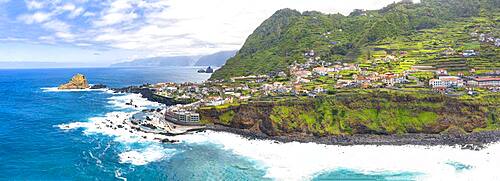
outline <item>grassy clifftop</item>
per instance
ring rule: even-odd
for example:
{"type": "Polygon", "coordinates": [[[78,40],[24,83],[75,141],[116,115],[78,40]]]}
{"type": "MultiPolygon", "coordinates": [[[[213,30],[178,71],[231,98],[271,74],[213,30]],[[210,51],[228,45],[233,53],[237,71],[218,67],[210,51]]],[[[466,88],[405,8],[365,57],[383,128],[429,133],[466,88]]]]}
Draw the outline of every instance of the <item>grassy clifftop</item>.
{"type": "MultiPolygon", "coordinates": [[[[481,28],[493,24],[493,34],[498,31],[498,19],[500,3],[496,0],[422,0],[422,3],[415,4],[404,2],[392,4],[380,10],[368,11],[357,10],[346,16],[339,14],[328,14],[312,11],[302,13],[289,9],[280,10],[265,21],[248,37],[245,43],[236,56],[228,60],[226,64],[212,75],[211,79],[226,79],[231,77],[255,74],[265,74],[275,71],[283,71],[292,62],[304,62],[308,59],[303,56],[306,51],[313,50],[325,61],[363,62],[372,58],[373,51],[380,51],[379,46],[390,44],[407,43],[411,44],[414,36],[417,40],[429,35],[429,31],[438,30],[439,34],[432,37],[426,37],[425,40],[439,39],[438,35],[447,37],[446,41],[459,43],[456,47],[460,48],[464,42],[463,36],[454,36],[457,31],[439,31],[439,28],[458,28],[462,33],[464,28],[473,31],[476,26],[483,32],[481,28]],[[464,20],[474,24],[463,24],[464,20]],[[476,18],[482,18],[489,21],[482,21],[476,18]],[[453,23],[462,23],[457,25],[453,23]]],[[[411,55],[415,57],[426,56],[427,52],[423,51],[411,55]]],[[[408,49],[424,50],[425,47],[415,46],[408,49]]],[[[443,44],[444,47],[451,47],[455,48],[455,44],[443,44]]],[[[441,52],[441,46],[435,50],[441,52]]],[[[429,63],[427,59],[422,63],[429,63]]]]}
{"type": "Polygon", "coordinates": [[[358,91],[354,93],[340,93],[334,96],[328,96],[314,99],[308,98],[301,98],[293,100],[283,99],[279,102],[271,101],[267,102],[261,101],[221,108],[200,109],[201,117],[205,123],[212,123],[223,124],[231,127],[261,132],[271,136],[295,134],[309,134],[318,136],[348,134],[391,134],[414,133],[438,133],[457,130],[469,132],[481,130],[492,130],[500,128],[500,97],[496,95],[485,96],[480,99],[460,99],[437,95],[407,93],[401,92],[383,91],[365,92],[361,93],[358,91]]]}

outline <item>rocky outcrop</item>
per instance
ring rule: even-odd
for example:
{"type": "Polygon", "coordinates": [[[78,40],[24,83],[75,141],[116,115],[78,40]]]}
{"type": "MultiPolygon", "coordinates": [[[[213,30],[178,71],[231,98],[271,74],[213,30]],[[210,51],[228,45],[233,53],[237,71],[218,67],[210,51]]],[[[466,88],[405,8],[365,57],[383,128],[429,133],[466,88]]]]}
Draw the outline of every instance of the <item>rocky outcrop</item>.
{"type": "Polygon", "coordinates": [[[107,88],[107,86],[103,84],[95,84],[97,85],[93,85],[89,88],[92,89],[103,89],[107,88]]]}
{"type": "Polygon", "coordinates": [[[156,102],[167,105],[168,106],[180,104],[187,104],[191,103],[191,102],[183,100],[177,100],[173,98],[166,97],[159,95],[155,94],[153,90],[151,88],[139,86],[128,86],[130,87],[118,88],[114,88],[110,89],[115,92],[122,93],[128,93],[141,94],[143,98],[145,98],[150,101],[156,102]]]}
{"type": "Polygon", "coordinates": [[[76,75],[72,77],[72,78],[68,83],[60,85],[58,88],[59,89],[86,89],[90,88],[90,86],[87,81],[84,75],[80,74],[76,74],[76,75]]]}

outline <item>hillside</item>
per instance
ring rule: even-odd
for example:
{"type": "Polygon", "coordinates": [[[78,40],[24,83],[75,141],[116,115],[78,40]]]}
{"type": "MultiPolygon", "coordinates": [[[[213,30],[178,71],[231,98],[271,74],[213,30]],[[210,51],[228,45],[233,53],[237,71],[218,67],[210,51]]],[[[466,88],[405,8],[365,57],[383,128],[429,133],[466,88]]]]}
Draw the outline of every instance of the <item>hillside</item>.
{"type": "Polygon", "coordinates": [[[237,51],[221,51],[223,52],[218,52],[213,54],[204,56],[199,58],[199,59],[195,64],[195,66],[212,66],[219,67],[225,64],[227,60],[235,55],[237,51]]]}
{"type": "Polygon", "coordinates": [[[449,62],[457,59],[452,57],[446,60],[435,60],[432,55],[449,48],[459,51],[470,49],[486,52],[479,57],[456,63],[457,70],[473,68],[485,70],[498,69],[500,66],[494,61],[499,55],[498,48],[492,45],[480,43],[477,37],[473,37],[471,33],[484,33],[498,37],[499,25],[498,20],[500,3],[495,0],[422,0],[422,3],[415,4],[404,2],[391,4],[382,9],[371,11],[356,10],[347,16],[339,14],[325,14],[313,11],[301,13],[290,9],[282,9],[263,22],[247,39],[241,50],[222,67],[213,74],[211,79],[225,79],[236,76],[263,74],[285,70],[291,64],[295,62],[303,63],[310,59],[304,53],[314,50],[316,58],[328,62],[338,61],[359,63],[371,67],[375,59],[381,55],[394,54],[400,51],[409,51],[405,60],[399,64],[376,66],[371,68],[394,71],[398,68],[407,68],[411,65],[447,66],[449,62]]]}

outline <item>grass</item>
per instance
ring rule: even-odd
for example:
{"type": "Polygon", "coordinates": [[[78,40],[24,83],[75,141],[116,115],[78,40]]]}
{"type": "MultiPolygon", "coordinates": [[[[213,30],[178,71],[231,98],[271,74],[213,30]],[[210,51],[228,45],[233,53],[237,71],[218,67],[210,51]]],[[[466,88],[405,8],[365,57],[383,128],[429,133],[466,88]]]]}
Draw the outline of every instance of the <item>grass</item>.
{"type": "Polygon", "coordinates": [[[221,123],[227,124],[231,124],[230,123],[235,115],[235,112],[231,110],[231,111],[226,112],[219,116],[219,121],[220,119],[221,123]]]}

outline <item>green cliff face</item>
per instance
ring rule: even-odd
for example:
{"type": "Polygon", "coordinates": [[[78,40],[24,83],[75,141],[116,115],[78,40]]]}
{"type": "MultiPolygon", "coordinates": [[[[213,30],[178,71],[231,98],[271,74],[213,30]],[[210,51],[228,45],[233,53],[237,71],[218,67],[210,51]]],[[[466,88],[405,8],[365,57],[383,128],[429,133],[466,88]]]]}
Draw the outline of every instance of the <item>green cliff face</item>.
{"type": "MultiPolygon", "coordinates": [[[[407,38],[412,41],[412,37],[425,36],[425,31],[450,26],[458,28],[460,33],[471,26],[483,27],[493,25],[493,33],[498,33],[498,19],[500,3],[496,0],[422,0],[422,3],[415,4],[402,2],[390,5],[380,10],[370,11],[356,10],[347,17],[340,14],[325,14],[313,11],[301,13],[297,11],[288,9],[279,10],[256,29],[247,39],[244,45],[235,57],[228,60],[226,64],[212,75],[211,79],[226,79],[231,77],[248,75],[265,74],[272,72],[285,70],[291,62],[306,62],[305,52],[313,50],[325,61],[363,62],[363,60],[370,59],[371,51],[380,49],[375,45],[395,44],[402,43],[398,38],[407,38]],[[454,24],[464,22],[472,22],[469,24],[454,24]]],[[[442,43],[444,47],[455,46],[459,48],[461,42],[468,43],[460,36],[454,36],[456,32],[448,31],[438,33],[448,35],[450,44],[442,43]]],[[[415,57],[422,57],[423,53],[417,54],[415,57]]],[[[422,47],[410,47],[410,48],[425,49],[422,47]]]]}
{"type": "Polygon", "coordinates": [[[368,93],[349,93],[323,97],[315,99],[304,99],[288,100],[277,102],[255,102],[219,109],[213,108],[200,110],[201,117],[205,123],[212,123],[223,124],[231,127],[261,132],[271,136],[300,134],[304,134],[320,136],[346,134],[391,134],[414,133],[442,133],[451,130],[462,130],[468,132],[483,130],[491,130],[500,128],[500,97],[495,95],[472,100],[462,100],[439,95],[420,95],[405,93],[377,91],[368,93]]]}

